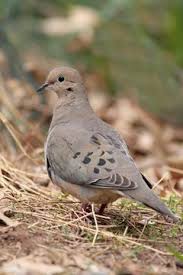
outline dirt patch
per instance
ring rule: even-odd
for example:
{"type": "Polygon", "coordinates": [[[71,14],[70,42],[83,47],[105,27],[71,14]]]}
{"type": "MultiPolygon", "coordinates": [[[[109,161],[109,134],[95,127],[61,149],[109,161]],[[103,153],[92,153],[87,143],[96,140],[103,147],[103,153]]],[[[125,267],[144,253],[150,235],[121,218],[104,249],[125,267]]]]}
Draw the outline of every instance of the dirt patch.
{"type": "MultiPolygon", "coordinates": [[[[63,274],[97,274],[115,274],[161,274],[182,274],[181,264],[178,264],[178,259],[172,255],[169,249],[169,244],[180,252],[182,248],[182,243],[183,233],[181,225],[176,225],[166,222],[162,217],[155,215],[153,211],[127,200],[126,202],[120,200],[114,205],[109,207],[106,211],[103,217],[97,215],[98,227],[98,231],[96,241],[93,245],[93,240],[96,233],[96,225],[91,214],[82,213],[80,209],[80,204],[77,203],[70,197],[53,198],[49,192],[45,196],[45,188],[41,186],[39,188],[40,196],[29,191],[25,192],[21,200],[18,200],[18,196],[14,194],[14,201],[9,200],[8,210],[4,212],[11,220],[20,223],[16,226],[12,227],[1,224],[0,229],[0,245],[1,249],[0,256],[0,263],[7,268],[21,266],[24,271],[31,266],[31,262],[37,262],[38,268],[48,268],[53,275],[56,269],[51,270],[53,266],[63,268],[63,274]],[[144,217],[151,218],[149,224],[144,224],[144,217]],[[9,262],[10,266],[6,267],[9,262]]],[[[34,275],[37,271],[34,268],[34,275]]],[[[178,206],[181,210],[182,205],[178,206]]]]}

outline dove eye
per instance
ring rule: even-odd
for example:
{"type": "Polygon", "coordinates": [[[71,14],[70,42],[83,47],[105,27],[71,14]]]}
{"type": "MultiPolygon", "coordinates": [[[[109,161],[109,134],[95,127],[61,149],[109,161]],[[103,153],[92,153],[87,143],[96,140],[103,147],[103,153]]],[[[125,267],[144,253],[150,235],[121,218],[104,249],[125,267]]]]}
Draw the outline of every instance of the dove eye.
{"type": "Polygon", "coordinates": [[[63,82],[64,81],[64,77],[63,76],[59,76],[58,79],[59,82],[63,82]]]}

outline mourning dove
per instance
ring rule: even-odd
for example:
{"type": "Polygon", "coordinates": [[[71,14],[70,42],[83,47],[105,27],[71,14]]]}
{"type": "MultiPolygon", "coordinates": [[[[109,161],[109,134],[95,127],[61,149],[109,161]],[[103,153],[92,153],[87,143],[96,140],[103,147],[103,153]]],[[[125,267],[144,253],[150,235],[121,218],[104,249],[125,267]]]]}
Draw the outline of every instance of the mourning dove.
{"type": "Polygon", "coordinates": [[[101,204],[100,210],[103,211],[106,205],[121,197],[125,196],[140,202],[150,207],[165,216],[170,217],[173,221],[177,221],[178,217],[173,214],[167,207],[153,192],[151,183],[140,173],[129,153],[126,143],[112,127],[100,119],[94,112],[89,103],[85,90],[83,81],[78,71],[72,68],[64,67],[59,67],[52,70],[49,74],[45,82],[36,92],[48,91],[56,93],[58,97],[47,139],[45,146],[45,158],[48,174],[52,182],[60,186],[63,192],[69,193],[83,202],[85,206],[91,203],[101,204]]]}

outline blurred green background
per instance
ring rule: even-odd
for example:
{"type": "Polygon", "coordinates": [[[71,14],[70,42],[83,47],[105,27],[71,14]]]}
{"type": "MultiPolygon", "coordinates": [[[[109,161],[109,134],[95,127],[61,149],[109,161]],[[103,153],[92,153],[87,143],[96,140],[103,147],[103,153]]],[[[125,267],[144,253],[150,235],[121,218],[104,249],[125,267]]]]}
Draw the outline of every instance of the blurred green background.
{"type": "MultiPolygon", "coordinates": [[[[20,79],[25,68],[24,64],[29,60],[42,61],[48,66],[68,64],[76,67],[83,73],[97,74],[96,85],[113,96],[128,96],[151,114],[163,121],[169,122],[179,126],[183,126],[183,75],[182,71],[183,61],[183,41],[182,37],[183,23],[183,0],[177,0],[104,0],[70,0],[41,1],[31,0],[0,0],[0,47],[7,59],[8,63],[7,70],[0,68],[5,76],[7,72],[20,79]]],[[[25,75],[35,88],[38,79],[29,72],[25,75]]]]}

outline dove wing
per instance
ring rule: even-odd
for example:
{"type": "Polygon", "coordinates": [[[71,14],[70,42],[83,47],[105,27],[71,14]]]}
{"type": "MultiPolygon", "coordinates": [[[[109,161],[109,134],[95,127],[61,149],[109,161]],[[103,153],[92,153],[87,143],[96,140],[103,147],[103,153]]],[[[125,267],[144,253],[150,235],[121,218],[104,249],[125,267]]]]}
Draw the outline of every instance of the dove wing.
{"type": "Polygon", "coordinates": [[[108,188],[122,191],[125,190],[132,190],[138,187],[136,179],[139,177],[139,173],[132,160],[129,156],[126,151],[115,147],[111,139],[99,133],[90,133],[83,131],[83,133],[79,132],[80,140],[77,139],[77,134],[75,131],[76,138],[69,141],[69,134],[67,131],[67,136],[61,136],[57,134],[52,135],[48,140],[46,154],[46,160],[48,172],[51,178],[51,171],[64,180],[71,183],[76,184],[89,186],[95,188],[108,188]],[[58,140],[54,140],[56,136],[58,140]]]}

